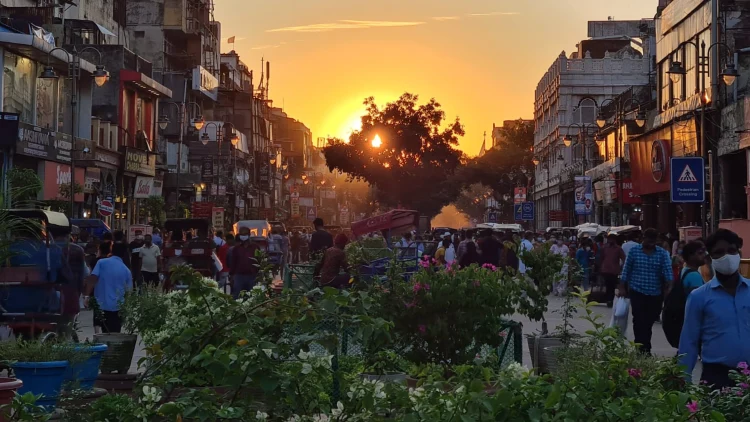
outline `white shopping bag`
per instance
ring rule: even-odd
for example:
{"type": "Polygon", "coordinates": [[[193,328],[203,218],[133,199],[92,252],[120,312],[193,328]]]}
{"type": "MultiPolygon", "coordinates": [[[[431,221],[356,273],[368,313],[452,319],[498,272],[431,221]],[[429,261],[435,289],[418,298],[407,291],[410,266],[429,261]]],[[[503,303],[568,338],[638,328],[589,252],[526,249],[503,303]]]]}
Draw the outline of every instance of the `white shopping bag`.
{"type": "Polygon", "coordinates": [[[627,298],[619,298],[613,305],[615,317],[620,318],[624,317],[627,318],[629,312],[630,304],[630,300],[627,298]]]}
{"type": "Polygon", "coordinates": [[[612,314],[609,325],[610,328],[617,328],[621,335],[625,336],[627,328],[628,323],[629,299],[624,298],[616,297],[614,301],[612,314]],[[621,312],[623,307],[625,311],[624,316],[618,316],[618,304],[621,312]]]}

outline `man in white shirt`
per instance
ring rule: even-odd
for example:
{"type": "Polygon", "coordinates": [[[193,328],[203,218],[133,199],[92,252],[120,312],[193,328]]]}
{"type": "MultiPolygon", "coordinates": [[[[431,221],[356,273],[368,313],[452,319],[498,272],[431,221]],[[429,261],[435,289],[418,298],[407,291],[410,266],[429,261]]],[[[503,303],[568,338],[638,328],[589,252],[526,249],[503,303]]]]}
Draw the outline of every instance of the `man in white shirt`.
{"type": "MultiPolygon", "coordinates": [[[[446,247],[445,254],[445,259],[446,263],[450,265],[451,264],[455,261],[456,261],[456,250],[453,244],[451,242],[447,248],[446,247]]],[[[451,241],[452,236],[450,232],[445,232],[443,236],[444,239],[448,239],[448,241],[451,241]]]]}
{"type": "Polygon", "coordinates": [[[564,242],[562,238],[558,239],[553,238],[552,240],[553,244],[550,250],[551,253],[563,256],[565,263],[562,268],[557,281],[553,283],[553,294],[557,296],[563,296],[567,289],[568,270],[569,248],[564,242]]]}
{"type": "Polygon", "coordinates": [[[152,235],[146,234],[144,237],[144,244],[139,251],[139,256],[141,259],[141,272],[144,283],[154,286],[158,285],[159,281],[159,275],[161,264],[161,254],[159,246],[153,244],[152,235]]]}

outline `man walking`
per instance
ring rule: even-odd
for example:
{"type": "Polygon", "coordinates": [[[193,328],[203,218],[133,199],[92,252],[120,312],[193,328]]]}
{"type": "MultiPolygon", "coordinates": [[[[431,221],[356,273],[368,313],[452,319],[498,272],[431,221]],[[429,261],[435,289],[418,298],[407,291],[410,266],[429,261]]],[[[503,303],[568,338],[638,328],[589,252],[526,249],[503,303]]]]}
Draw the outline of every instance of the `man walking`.
{"type": "Polygon", "coordinates": [[[630,297],[633,320],[633,326],[634,340],[638,345],[640,351],[650,355],[653,324],[658,320],[661,312],[664,291],[670,287],[673,279],[672,265],[669,253],[664,249],[656,245],[658,237],[656,230],[648,228],[644,233],[643,243],[632,247],[626,258],[618,291],[619,296],[626,296],[630,297]]]}
{"type": "Polygon", "coordinates": [[[88,279],[85,301],[87,307],[89,297],[93,291],[98,306],[101,311],[94,314],[94,325],[101,327],[103,333],[120,333],[122,323],[119,313],[120,307],[126,292],[132,290],[133,284],[131,271],[125,266],[123,259],[128,253],[128,246],[123,243],[114,243],[112,249],[112,257],[100,259],[88,279]]]}
{"type": "Polygon", "coordinates": [[[606,299],[608,307],[612,307],[615,293],[615,289],[618,283],[618,277],[622,270],[622,266],[626,259],[626,255],[622,248],[617,243],[617,235],[613,233],[607,236],[607,242],[601,248],[599,255],[600,259],[599,272],[599,276],[600,282],[606,286],[606,299]]]}
{"type": "Polygon", "coordinates": [[[332,235],[325,230],[323,218],[316,218],[313,223],[316,231],[311,236],[309,252],[311,256],[314,255],[319,255],[325,252],[328,248],[333,247],[334,244],[332,235]]]}
{"type": "Polygon", "coordinates": [[[257,244],[250,239],[248,227],[242,227],[239,232],[238,243],[231,249],[231,258],[228,263],[230,266],[230,272],[233,278],[232,290],[232,294],[235,299],[239,297],[241,291],[249,291],[254,287],[259,269],[258,267],[259,263],[255,255],[259,248],[257,244]]]}
{"type": "Polygon", "coordinates": [[[706,245],[715,275],[711,281],[694,290],[687,299],[684,321],[679,344],[680,363],[686,367],[687,374],[692,375],[699,354],[702,360],[703,368],[701,380],[716,389],[733,386],[735,382],[729,378],[729,371],[737,369],[738,364],[750,361],[750,281],[739,274],[740,258],[739,252],[742,246],[742,239],[735,233],[725,229],[719,229],[707,239],[706,245]]]}
{"type": "Polygon", "coordinates": [[[153,243],[152,235],[146,234],[144,237],[144,243],[139,252],[139,256],[141,263],[141,274],[144,284],[152,286],[157,286],[159,283],[159,274],[161,271],[161,252],[159,247],[153,243]]]}
{"type": "Polygon", "coordinates": [[[526,266],[523,261],[523,254],[524,252],[533,250],[534,247],[532,242],[534,235],[532,231],[528,231],[524,233],[524,238],[521,242],[519,250],[519,273],[524,274],[526,273],[526,266]]]}

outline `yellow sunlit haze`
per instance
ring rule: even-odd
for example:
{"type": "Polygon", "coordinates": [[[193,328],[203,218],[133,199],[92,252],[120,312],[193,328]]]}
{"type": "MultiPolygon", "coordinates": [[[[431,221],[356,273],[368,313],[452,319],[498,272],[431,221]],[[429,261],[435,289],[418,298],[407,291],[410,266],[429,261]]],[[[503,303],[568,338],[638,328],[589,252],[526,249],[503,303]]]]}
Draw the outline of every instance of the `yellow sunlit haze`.
{"type": "Polygon", "coordinates": [[[234,49],[254,73],[257,86],[262,58],[271,62],[270,97],[291,116],[306,124],[316,137],[334,136],[346,139],[352,130],[360,129],[358,117],[365,111],[361,101],[372,95],[380,107],[407,92],[419,95],[422,103],[433,97],[442,104],[448,123],[458,115],[465,127],[466,136],[461,139],[460,148],[472,157],[479,152],[484,132],[505,120],[533,117],[534,92],[537,84],[561,51],[571,54],[579,42],[587,37],[587,20],[607,20],[610,15],[619,20],[652,18],[656,12],[657,0],[545,0],[523,1],[499,0],[391,0],[369,1],[335,0],[280,0],[272,1],[216,0],[214,18],[221,23],[224,53],[234,49]],[[235,37],[236,44],[226,44],[227,37],[235,37]]]}
{"type": "Polygon", "coordinates": [[[379,135],[377,134],[376,134],[373,139],[371,143],[374,148],[378,148],[382,145],[382,141],[379,135]]]}

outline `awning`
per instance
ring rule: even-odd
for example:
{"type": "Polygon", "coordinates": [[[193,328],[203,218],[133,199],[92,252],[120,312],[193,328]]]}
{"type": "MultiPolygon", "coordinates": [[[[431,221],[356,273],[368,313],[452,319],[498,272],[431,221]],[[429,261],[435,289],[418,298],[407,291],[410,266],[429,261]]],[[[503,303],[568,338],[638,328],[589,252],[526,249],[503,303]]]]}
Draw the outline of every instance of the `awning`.
{"type": "MultiPolygon", "coordinates": [[[[67,74],[69,61],[69,57],[63,50],[59,49],[52,50],[56,47],[43,39],[30,34],[6,32],[0,32],[0,43],[5,48],[13,52],[31,59],[38,62],[45,63],[49,60],[58,70],[67,74]]],[[[81,58],[80,63],[81,69],[89,73],[93,73],[96,69],[95,65],[81,58]]]]}
{"type": "Polygon", "coordinates": [[[172,91],[168,88],[142,73],[131,70],[120,70],[120,79],[124,82],[130,82],[145,91],[150,93],[155,97],[161,97],[172,98],[172,91]]]}
{"type": "Polygon", "coordinates": [[[94,23],[101,33],[107,36],[117,36],[106,28],[94,22],[94,23]]]}

